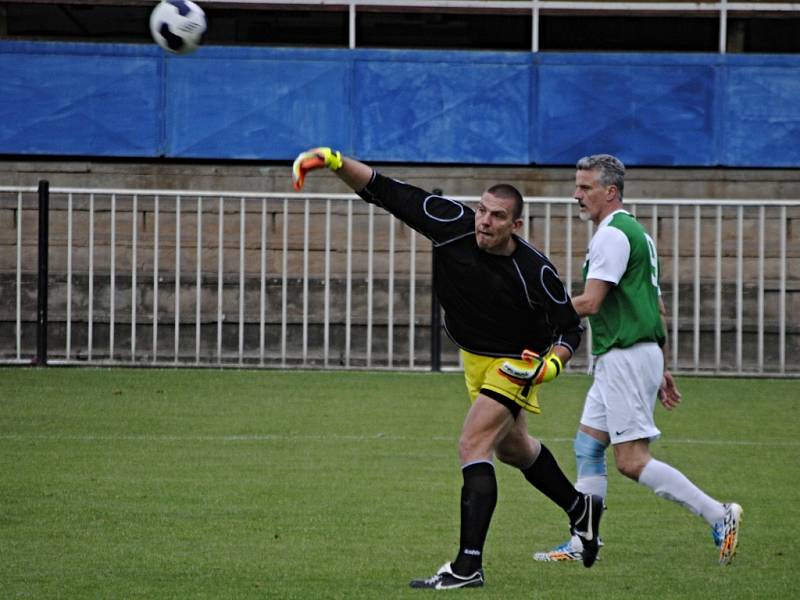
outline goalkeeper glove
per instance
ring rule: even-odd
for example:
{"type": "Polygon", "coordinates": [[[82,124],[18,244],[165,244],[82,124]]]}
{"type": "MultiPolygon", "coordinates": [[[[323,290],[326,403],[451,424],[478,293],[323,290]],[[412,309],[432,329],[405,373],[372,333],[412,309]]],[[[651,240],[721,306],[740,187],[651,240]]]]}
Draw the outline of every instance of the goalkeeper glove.
{"type": "Polygon", "coordinates": [[[543,358],[538,354],[530,350],[524,350],[521,356],[522,360],[528,363],[529,368],[520,368],[515,366],[508,362],[504,362],[500,369],[502,373],[514,379],[526,382],[530,382],[536,385],[549,382],[556,378],[560,373],[563,368],[563,362],[556,354],[552,353],[548,354],[543,358]]]}
{"type": "MultiPolygon", "coordinates": [[[[537,369],[537,374],[534,379],[535,384],[547,383],[555,379],[563,369],[563,362],[556,354],[551,352],[541,359],[537,369]]],[[[522,356],[525,360],[526,353],[531,351],[523,351],[522,356]]],[[[535,358],[539,358],[534,352],[535,358]]]]}
{"type": "Polygon", "coordinates": [[[326,147],[319,147],[305,151],[298,155],[293,164],[292,171],[292,178],[293,188],[298,192],[303,186],[306,173],[312,170],[324,167],[327,167],[334,171],[340,169],[343,164],[341,153],[330,148],[326,147]]]}

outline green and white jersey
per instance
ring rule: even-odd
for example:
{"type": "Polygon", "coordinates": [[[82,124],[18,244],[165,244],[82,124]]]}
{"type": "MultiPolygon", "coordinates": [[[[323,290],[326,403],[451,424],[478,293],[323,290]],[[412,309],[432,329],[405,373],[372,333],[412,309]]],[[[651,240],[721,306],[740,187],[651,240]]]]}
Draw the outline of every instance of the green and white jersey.
{"type": "Polygon", "coordinates": [[[583,270],[583,278],[603,280],[614,284],[605,298],[597,314],[589,316],[592,335],[592,353],[596,356],[604,354],[613,348],[626,348],[640,342],[651,341],[664,345],[665,334],[659,310],[659,263],[654,242],[639,222],[628,212],[619,210],[606,217],[600,224],[590,242],[583,270]]]}

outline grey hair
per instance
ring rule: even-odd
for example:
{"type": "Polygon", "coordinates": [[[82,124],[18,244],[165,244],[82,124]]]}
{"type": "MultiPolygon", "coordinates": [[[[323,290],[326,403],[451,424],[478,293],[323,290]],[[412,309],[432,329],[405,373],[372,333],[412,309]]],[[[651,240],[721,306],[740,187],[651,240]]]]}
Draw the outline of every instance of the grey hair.
{"type": "Polygon", "coordinates": [[[589,171],[596,170],[600,172],[599,181],[602,185],[607,186],[614,185],[618,189],[620,201],[623,197],[625,170],[624,164],[617,157],[607,154],[597,154],[581,158],[576,164],[576,169],[589,171]]]}

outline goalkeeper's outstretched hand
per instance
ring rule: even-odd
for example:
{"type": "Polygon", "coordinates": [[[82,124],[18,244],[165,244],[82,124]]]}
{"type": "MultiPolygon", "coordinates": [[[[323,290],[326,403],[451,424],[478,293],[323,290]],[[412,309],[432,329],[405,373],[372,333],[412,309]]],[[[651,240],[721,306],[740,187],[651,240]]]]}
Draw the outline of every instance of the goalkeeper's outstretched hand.
{"type": "Polygon", "coordinates": [[[334,171],[339,170],[342,166],[342,157],[340,152],[327,147],[318,147],[306,151],[299,154],[293,163],[292,172],[292,180],[293,188],[297,191],[301,190],[303,186],[306,173],[312,170],[320,168],[327,167],[334,171]]]}

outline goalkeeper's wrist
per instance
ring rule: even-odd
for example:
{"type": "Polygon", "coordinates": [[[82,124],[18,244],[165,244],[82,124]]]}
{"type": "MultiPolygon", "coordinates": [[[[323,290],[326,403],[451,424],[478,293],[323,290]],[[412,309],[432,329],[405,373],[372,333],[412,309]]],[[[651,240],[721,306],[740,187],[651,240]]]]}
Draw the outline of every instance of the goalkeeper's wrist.
{"type": "Polygon", "coordinates": [[[560,374],[563,369],[563,361],[555,354],[550,354],[544,357],[542,367],[536,381],[537,384],[547,383],[552,381],[560,374]]]}
{"type": "Polygon", "coordinates": [[[556,370],[553,378],[557,377],[563,371],[564,365],[562,360],[557,354],[553,354],[546,358],[548,361],[552,362],[556,370]]]}
{"type": "Polygon", "coordinates": [[[340,151],[335,151],[329,148],[326,157],[326,165],[331,171],[336,171],[342,168],[343,164],[343,159],[340,151]]]}

